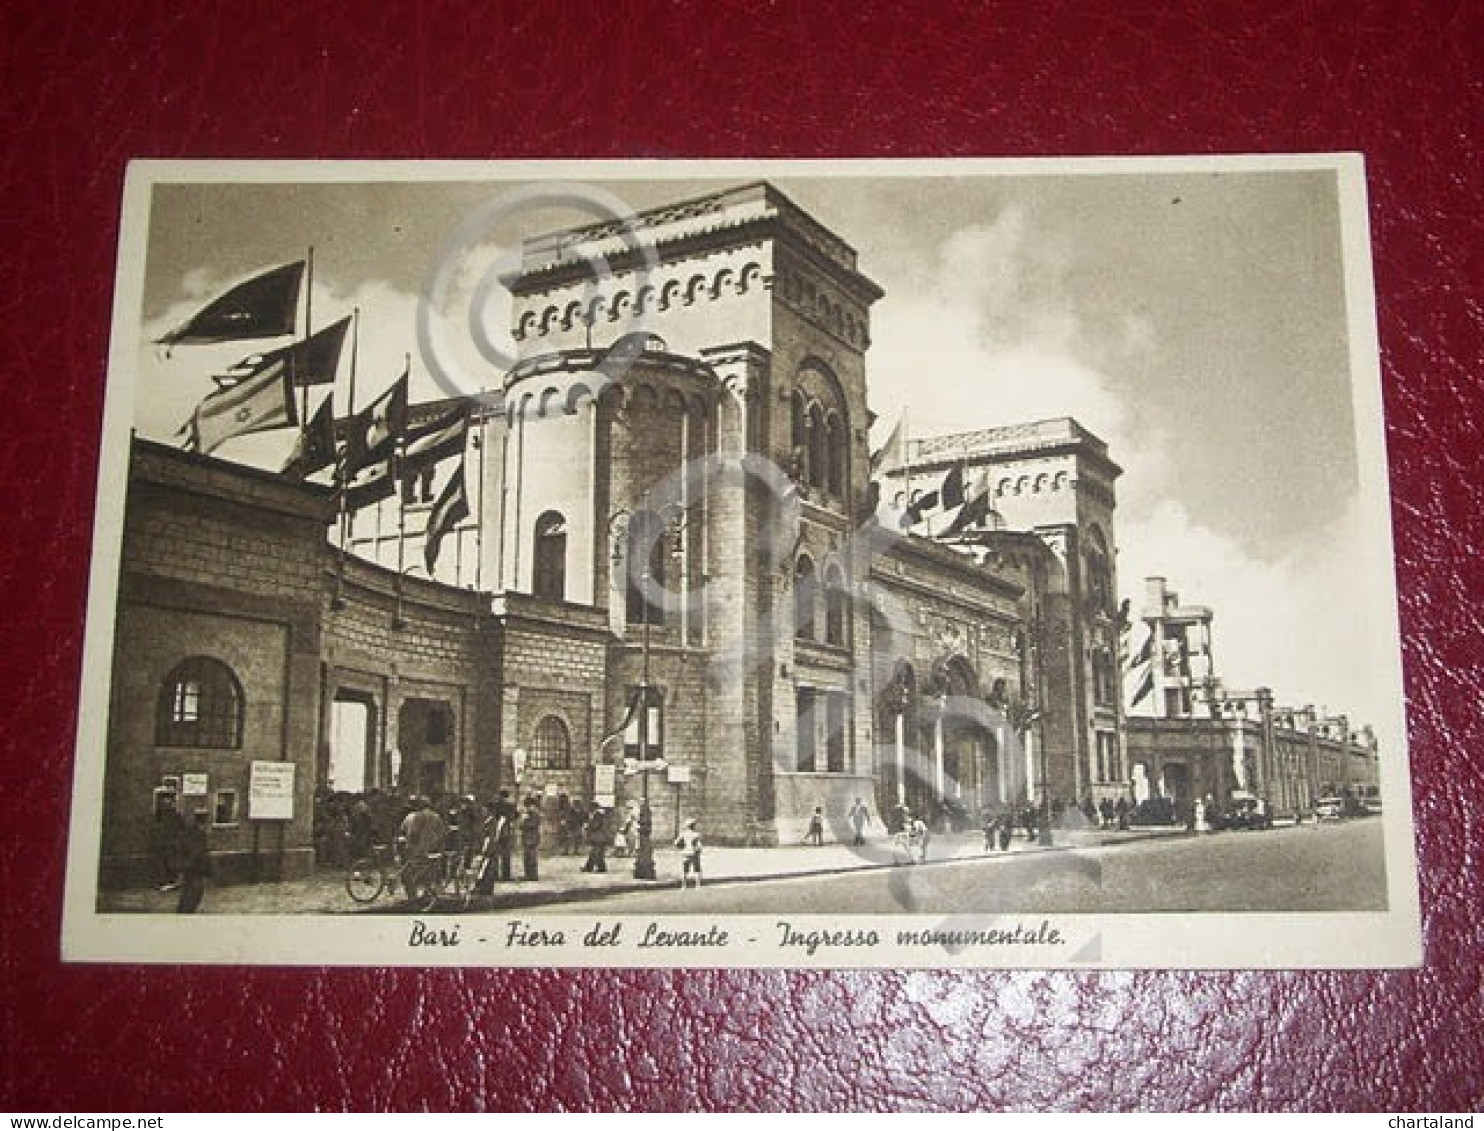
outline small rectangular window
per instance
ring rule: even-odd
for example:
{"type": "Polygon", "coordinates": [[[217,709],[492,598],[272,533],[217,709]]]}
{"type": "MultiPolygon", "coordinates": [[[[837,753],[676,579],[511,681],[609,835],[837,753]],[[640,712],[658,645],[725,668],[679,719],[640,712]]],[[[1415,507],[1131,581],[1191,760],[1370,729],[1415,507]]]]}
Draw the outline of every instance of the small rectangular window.
{"type": "Polygon", "coordinates": [[[216,791],[213,821],[216,826],[233,825],[238,824],[238,792],[233,789],[224,789],[216,791]]]}
{"type": "Polygon", "coordinates": [[[796,695],[796,762],[795,769],[799,772],[814,772],[816,768],[817,730],[820,724],[817,707],[817,692],[810,688],[798,688],[796,695]]]}
{"type": "Polygon", "coordinates": [[[826,763],[828,771],[834,773],[842,773],[846,771],[847,729],[848,724],[845,697],[842,693],[833,691],[828,694],[826,701],[827,712],[826,763]]]}
{"type": "Polygon", "coordinates": [[[199,719],[200,685],[197,681],[183,681],[177,685],[173,714],[173,721],[180,723],[194,723],[199,719]]]}

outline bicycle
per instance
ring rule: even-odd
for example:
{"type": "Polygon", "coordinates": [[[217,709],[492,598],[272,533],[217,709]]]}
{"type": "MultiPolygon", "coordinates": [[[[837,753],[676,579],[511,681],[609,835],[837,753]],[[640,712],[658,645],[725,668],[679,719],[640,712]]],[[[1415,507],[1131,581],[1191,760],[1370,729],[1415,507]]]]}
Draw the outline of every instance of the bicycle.
{"type": "Polygon", "coordinates": [[[430,912],[442,898],[451,896],[463,908],[467,908],[474,894],[462,852],[431,853],[419,858],[400,858],[390,845],[374,845],[369,855],[352,864],[345,881],[347,893],[354,902],[365,905],[375,901],[384,893],[392,893],[404,888],[411,872],[413,895],[409,903],[418,910],[430,912]]]}

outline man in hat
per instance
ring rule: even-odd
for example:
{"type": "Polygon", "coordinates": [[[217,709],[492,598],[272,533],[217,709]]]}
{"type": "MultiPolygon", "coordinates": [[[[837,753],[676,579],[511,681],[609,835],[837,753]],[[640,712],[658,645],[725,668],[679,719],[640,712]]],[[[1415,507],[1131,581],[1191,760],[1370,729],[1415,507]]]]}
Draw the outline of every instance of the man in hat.
{"type": "Polygon", "coordinates": [[[530,881],[538,880],[538,863],[542,818],[539,799],[533,795],[527,798],[524,815],[520,822],[520,829],[523,860],[523,879],[530,881]]]}
{"type": "Polygon", "coordinates": [[[177,906],[177,912],[186,914],[195,913],[199,907],[204,893],[206,880],[211,876],[210,853],[207,832],[209,814],[202,809],[195,813],[193,820],[185,825],[181,836],[180,851],[181,886],[177,906]]]}
{"type": "Polygon", "coordinates": [[[588,847],[588,857],[581,870],[585,872],[606,872],[606,851],[613,836],[605,809],[595,800],[591,805],[590,812],[583,829],[583,834],[588,847]]]}
{"type": "Polygon", "coordinates": [[[404,889],[409,903],[432,886],[437,874],[437,862],[445,850],[448,833],[447,825],[433,808],[430,800],[423,795],[413,799],[414,808],[404,819],[400,828],[400,838],[403,843],[407,865],[402,874],[404,889]]]}

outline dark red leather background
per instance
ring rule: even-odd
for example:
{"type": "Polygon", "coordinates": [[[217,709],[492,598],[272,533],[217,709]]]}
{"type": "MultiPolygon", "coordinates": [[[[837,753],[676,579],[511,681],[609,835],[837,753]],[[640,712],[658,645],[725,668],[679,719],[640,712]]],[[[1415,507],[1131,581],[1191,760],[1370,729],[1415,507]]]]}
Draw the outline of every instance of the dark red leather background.
{"type": "Polygon", "coordinates": [[[1474,3],[1089,1],[971,7],[840,2],[804,6],[613,4],[224,4],[127,1],[6,6],[0,45],[3,288],[0,303],[5,408],[0,467],[13,518],[0,545],[5,627],[0,654],[0,727],[5,784],[0,806],[0,1107],[53,1111],[299,1108],[1303,1108],[1458,1109],[1484,1104],[1482,697],[1480,498],[1484,498],[1480,182],[1484,9],[1474,3]],[[999,155],[1343,150],[1365,151],[1369,166],[1426,935],[1426,967],[1418,972],[1265,974],[548,973],[64,967],[57,955],[80,647],[121,180],[129,156],[348,157],[999,155]]]}

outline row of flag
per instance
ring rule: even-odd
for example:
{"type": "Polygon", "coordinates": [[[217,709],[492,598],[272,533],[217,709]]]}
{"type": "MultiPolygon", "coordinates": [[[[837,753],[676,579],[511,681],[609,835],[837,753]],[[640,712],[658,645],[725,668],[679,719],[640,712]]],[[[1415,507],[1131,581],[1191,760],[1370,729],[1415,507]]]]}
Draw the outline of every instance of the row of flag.
{"type": "MultiPolygon", "coordinates": [[[[877,516],[903,530],[910,530],[931,522],[936,536],[953,536],[983,522],[993,514],[991,477],[988,468],[970,468],[961,464],[932,480],[926,489],[915,492],[902,506],[888,507],[877,516]]],[[[907,465],[904,418],[899,419],[880,448],[870,454],[869,471],[872,480],[898,473],[907,465]]]]}
{"type": "MultiPolygon", "coordinates": [[[[299,437],[281,473],[300,480],[329,468],[345,509],[351,512],[398,494],[400,485],[438,462],[466,452],[470,413],[464,404],[429,422],[412,426],[409,402],[410,367],[369,406],[342,419],[335,416],[333,388],[310,419],[304,421],[295,398],[314,386],[333,385],[353,318],[348,316],[289,346],[251,354],[212,378],[219,387],[203,399],[180,429],[188,449],[208,455],[232,438],[281,428],[300,427],[299,437]]],[[[271,269],[230,289],[158,341],[166,347],[281,337],[293,334],[307,260],[271,269]]],[[[424,561],[431,577],[444,537],[470,515],[462,462],[433,504],[425,534],[424,561]]]]}

